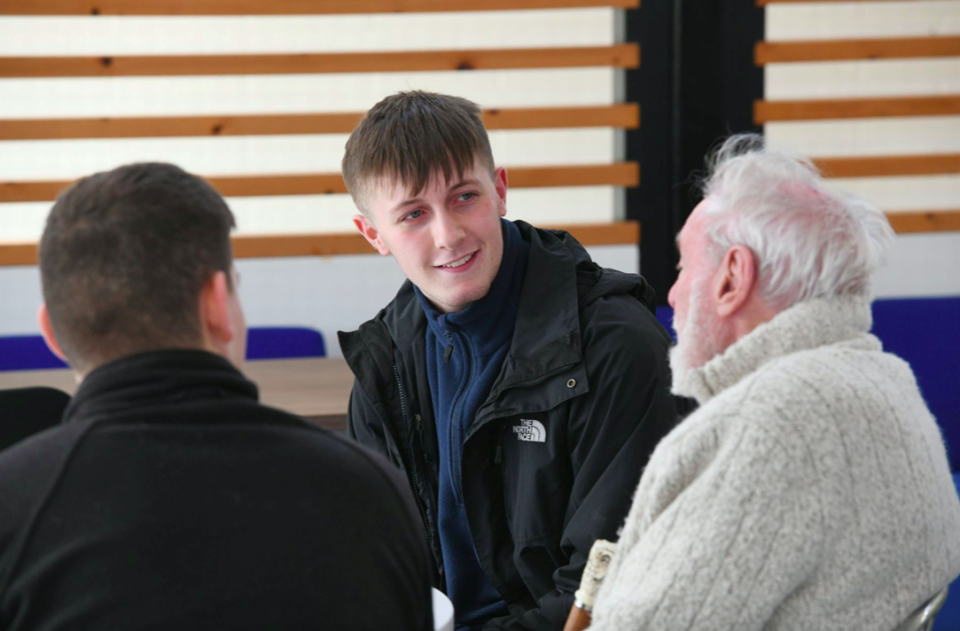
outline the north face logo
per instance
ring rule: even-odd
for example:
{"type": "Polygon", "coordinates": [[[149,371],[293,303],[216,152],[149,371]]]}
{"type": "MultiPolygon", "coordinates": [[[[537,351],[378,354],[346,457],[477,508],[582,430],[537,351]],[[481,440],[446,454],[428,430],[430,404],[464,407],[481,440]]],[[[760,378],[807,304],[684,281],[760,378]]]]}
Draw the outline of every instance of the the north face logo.
{"type": "Polygon", "coordinates": [[[545,442],[546,436],[546,432],[542,423],[536,420],[520,419],[519,424],[512,427],[513,431],[521,441],[534,442],[545,442]]]}

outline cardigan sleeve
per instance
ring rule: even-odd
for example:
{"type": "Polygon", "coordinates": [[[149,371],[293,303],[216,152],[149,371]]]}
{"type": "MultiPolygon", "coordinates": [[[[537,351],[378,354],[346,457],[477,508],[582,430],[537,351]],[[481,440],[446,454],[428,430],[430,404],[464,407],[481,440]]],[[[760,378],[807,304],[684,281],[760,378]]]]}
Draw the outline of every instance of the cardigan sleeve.
{"type": "Polygon", "coordinates": [[[821,555],[823,520],[813,468],[803,454],[789,449],[757,423],[744,423],[742,433],[713,442],[713,449],[674,443],[671,450],[656,455],[648,468],[653,484],[641,484],[617,554],[621,555],[599,594],[594,614],[593,631],[673,629],[696,631],[762,629],[779,605],[811,574],[821,555]],[[644,504],[656,507],[659,512],[644,514],[644,504]],[[672,498],[667,505],[656,506],[665,497],[672,498]],[[629,532],[635,521],[644,525],[629,532]]]}

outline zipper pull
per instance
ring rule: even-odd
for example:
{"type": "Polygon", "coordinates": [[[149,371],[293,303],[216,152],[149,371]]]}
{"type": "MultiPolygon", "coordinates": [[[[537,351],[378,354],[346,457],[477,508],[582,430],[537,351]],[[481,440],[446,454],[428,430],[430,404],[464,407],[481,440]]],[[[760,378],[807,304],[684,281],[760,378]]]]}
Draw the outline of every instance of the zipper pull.
{"type": "Polygon", "coordinates": [[[415,413],[414,416],[416,424],[416,429],[420,446],[424,461],[428,463],[430,462],[429,454],[427,452],[424,441],[422,417],[419,413],[415,413]]]}
{"type": "Polygon", "coordinates": [[[443,359],[443,363],[446,364],[448,363],[452,354],[453,349],[452,344],[446,346],[444,350],[443,359]]]}
{"type": "Polygon", "coordinates": [[[494,463],[498,465],[501,464],[502,460],[502,446],[498,444],[495,454],[494,463]]]}

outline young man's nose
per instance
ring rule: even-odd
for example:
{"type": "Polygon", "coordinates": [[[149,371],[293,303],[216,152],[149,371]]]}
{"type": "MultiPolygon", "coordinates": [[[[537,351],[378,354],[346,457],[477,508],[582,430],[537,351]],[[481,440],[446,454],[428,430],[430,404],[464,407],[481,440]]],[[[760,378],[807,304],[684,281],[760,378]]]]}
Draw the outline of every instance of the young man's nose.
{"type": "Polygon", "coordinates": [[[466,234],[460,222],[457,218],[454,213],[439,212],[432,226],[435,245],[437,249],[441,249],[454,250],[464,238],[466,234]]]}

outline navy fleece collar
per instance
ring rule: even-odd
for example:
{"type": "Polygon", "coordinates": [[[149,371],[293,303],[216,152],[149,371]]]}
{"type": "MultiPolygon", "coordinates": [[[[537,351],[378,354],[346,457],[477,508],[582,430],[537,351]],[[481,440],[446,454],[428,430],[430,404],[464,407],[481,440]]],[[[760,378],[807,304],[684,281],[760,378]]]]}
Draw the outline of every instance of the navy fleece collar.
{"type": "Polygon", "coordinates": [[[483,340],[485,346],[489,343],[497,347],[504,342],[504,338],[512,335],[513,327],[504,327],[503,322],[516,322],[523,281],[525,275],[530,246],[522,237],[519,229],[511,222],[501,218],[502,233],[504,242],[501,264],[488,293],[461,312],[453,313],[439,313],[416,286],[415,291],[427,316],[428,324],[435,336],[442,338],[446,332],[462,332],[472,339],[483,340]]]}

